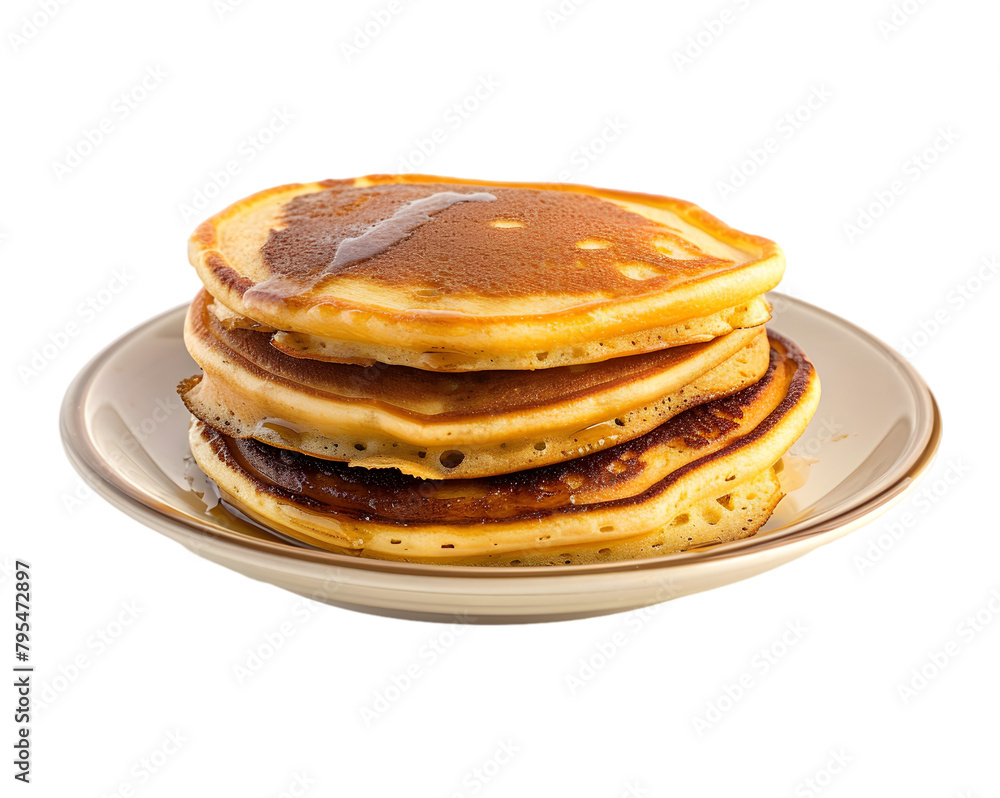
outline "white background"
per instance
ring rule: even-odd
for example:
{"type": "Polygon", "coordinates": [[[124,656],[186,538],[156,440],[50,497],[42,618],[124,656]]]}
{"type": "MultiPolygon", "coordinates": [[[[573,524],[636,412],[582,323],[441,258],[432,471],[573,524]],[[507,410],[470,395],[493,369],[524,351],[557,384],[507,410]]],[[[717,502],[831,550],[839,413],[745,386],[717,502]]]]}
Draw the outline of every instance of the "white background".
{"type": "MultiPolygon", "coordinates": [[[[42,795],[437,796],[455,795],[822,795],[994,796],[1000,794],[997,765],[1000,641],[997,505],[996,334],[1000,280],[984,258],[998,257],[999,7],[985,0],[915,3],[866,2],[810,3],[776,0],[687,3],[481,3],[426,0],[329,4],[298,2],[51,3],[14,0],[3,7],[0,238],[6,319],[3,611],[12,615],[12,560],[32,562],[36,696],[33,783],[10,792],[42,795]],[[909,355],[940,400],[947,432],[919,509],[912,499],[868,527],[769,574],[634,615],[543,625],[459,629],[373,617],[326,607],[306,613],[297,597],[212,565],[90,496],[63,457],[56,424],[60,398],[73,375],[107,343],[153,315],[190,299],[199,285],[185,258],[186,237],[200,219],[251,192],[279,183],[411,169],[441,174],[516,180],[560,179],[679,196],[699,203],[735,226],[778,240],[788,258],[784,289],[856,322],[909,355]],[[924,688],[905,699],[898,688],[950,642],[958,652],[924,688]],[[291,631],[275,655],[241,682],[236,670],[287,622],[291,631]],[[861,235],[846,228],[896,180],[903,190],[861,235]],[[618,633],[626,640],[582,688],[567,681],[618,633]],[[413,663],[419,674],[372,723],[363,715],[413,663]],[[759,653],[778,645],[789,622],[807,629],[765,674],[759,653]],[[71,324],[76,331],[57,355],[31,370],[33,355],[71,324]],[[80,306],[126,283],[97,314],[80,306]],[[729,703],[725,691],[748,674],[753,686],[729,703]],[[987,621],[970,639],[962,620],[979,612],[987,621]],[[916,518],[896,539],[886,535],[907,510],[916,518]],[[707,731],[696,723],[713,707],[726,709],[707,731]],[[125,605],[138,614],[125,628],[114,625],[125,605]],[[883,550],[877,564],[861,567],[873,545],[883,550]],[[734,170],[753,173],[733,189],[734,170]],[[446,650],[432,663],[427,646],[446,650]]],[[[14,689],[3,690],[5,763],[12,758],[14,689]]],[[[4,662],[12,662],[12,617],[0,622],[4,662]]]]}

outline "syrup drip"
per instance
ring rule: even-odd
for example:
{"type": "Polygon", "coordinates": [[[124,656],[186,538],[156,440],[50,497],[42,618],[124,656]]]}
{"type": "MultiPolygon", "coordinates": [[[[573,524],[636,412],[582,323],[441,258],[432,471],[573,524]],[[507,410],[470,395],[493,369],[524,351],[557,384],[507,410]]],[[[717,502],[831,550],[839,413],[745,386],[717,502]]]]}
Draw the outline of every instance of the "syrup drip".
{"type": "Polygon", "coordinates": [[[431,220],[432,215],[460,202],[471,201],[496,201],[496,196],[487,192],[461,193],[447,191],[433,194],[427,197],[412,201],[398,210],[390,217],[377,223],[360,236],[345,239],[338,245],[331,267],[339,267],[377,255],[410,235],[415,229],[431,220]]]}
{"type": "Polygon", "coordinates": [[[359,236],[344,239],[337,247],[333,260],[327,267],[312,274],[299,277],[275,275],[249,289],[244,295],[244,302],[252,308],[259,301],[283,299],[306,293],[315,287],[323,278],[348,265],[364,260],[381,253],[408,237],[414,230],[430,221],[434,215],[460,202],[490,202],[496,200],[496,196],[486,192],[463,193],[444,191],[409,202],[387,218],[379,221],[359,236]]]}

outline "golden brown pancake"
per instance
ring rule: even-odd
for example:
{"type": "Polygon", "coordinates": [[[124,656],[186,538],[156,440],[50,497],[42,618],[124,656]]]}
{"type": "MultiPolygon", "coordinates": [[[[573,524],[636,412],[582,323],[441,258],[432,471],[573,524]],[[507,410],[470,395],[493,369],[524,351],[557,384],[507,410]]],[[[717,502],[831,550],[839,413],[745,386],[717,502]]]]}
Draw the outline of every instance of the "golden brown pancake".
{"type": "MultiPolygon", "coordinates": [[[[682,346],[687,343],[706,341],[736,331],[761,326],[770,319],[770,305],[763,297],[757,297],[749,302],[702,318],[672,325],[608,336],[598,343],[596,351],[592,346],[557,347],[535,353],[535,368],[552,368],[596,362],[619,356],[656,351],[669,346],[682,346]]],[[[439,351],[424,352],[415,360],[412,354],[370,344],[360,345],[299,333],[275,330],[271,344],[290,356],[361,365],[371,365],[377,362],[454,373],[470,370],[468,356],[462,353],[439,351]]],[[[493,351],[477,364],[488,370],[526,368],[524,352],[493,351]]],[[[261,326],[251,320],[245,320],[244,326],[261,326]]]]}
{"type": "Polygon", "coordinates": [[[779,497],[772,467],[804,430],[818,403],[819,383],[811,364],[793,344],[773,334],[770,364],[762,380],[736,394],[689,409],[639,438],[577,459],[507,475],[479,479],[421,480],[392,469],[365,470],[272,447],[255,440],[230,438],[199,422],[191,428],[191,445],[196,461],[240,509],[273,529],[319,547],[360,556],[418,562],[501,565],[586,562],[670,552],[752,534],[764,522],[779,497]]]}
{"type": "Polygon", "coordinates": [[[203,291],[191,305],[185,329],[185,344],[205,375],[182,382],[181,395],[194,416],[232,437],[251,437],[272,445],[366,467],[395,467],[411,475],[429,478],[466,478],[505,473],[573,458],[636,438],[691,406],[733,393],[759,380],[768,367],[769,347],[764,327],[736,331],[711,341],[600,362],[529,372],[493,371],[438,373],[398,366],[361,366],[309,361],[287,356],[270,345],[268,333],[228,325],[213,312],[219,306],[203,291]]]}
{"type": "Polygon", "coordinates": [[[559,184],[501,183],[415,175],[375,175],[366,177],[278,187],[250,196],[200,225],[190,242],[190,258],[208,290],[234,313],[277,330],[276,341],[286,352],[306,357],[360,363],[376,361],[433,370],[546,369],[701,341],[765,321],[769,311],[761,295],[779,282],[785,259],[774,242],[734,230],[694,205],[671,198],[559,184]]]}

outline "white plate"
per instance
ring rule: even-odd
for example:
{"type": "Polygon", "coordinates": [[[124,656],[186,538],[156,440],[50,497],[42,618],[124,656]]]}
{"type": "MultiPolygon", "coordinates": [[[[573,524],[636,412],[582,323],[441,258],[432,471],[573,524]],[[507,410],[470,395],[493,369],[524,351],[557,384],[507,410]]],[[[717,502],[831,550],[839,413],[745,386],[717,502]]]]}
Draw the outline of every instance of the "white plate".
{"type": "Polygon", "coordinates": [[[809,304],[772,293],[775,312],[770,327],[796,341],[812,359],[822,382],[822,400],[814,418],[792,453],[812,461],[805,484],[784,498],[766,526],[752,538],[697,550],[630,562],[542,568],[481,568],[368,560],[305,547],[245,521],[214,500],[206,479],[191,465],[186,436],[189,416],[174,391],[178,381],[199,371],[182,344],[184,306],[168,311],[122,337],[94,359],[73,382],[65,398],[61,419],[63,440],[73,465],[97,492],[124,512],[211,560],[252,577],[336,606],[397,617],[454,622],[527,622],[577,618],[628,610],[733,582],[783,564],[870,521],[901,498],[932,459],[940,437],[940,417],[930,391],[912,367],[889,347],[854,325],[809,304]]]}

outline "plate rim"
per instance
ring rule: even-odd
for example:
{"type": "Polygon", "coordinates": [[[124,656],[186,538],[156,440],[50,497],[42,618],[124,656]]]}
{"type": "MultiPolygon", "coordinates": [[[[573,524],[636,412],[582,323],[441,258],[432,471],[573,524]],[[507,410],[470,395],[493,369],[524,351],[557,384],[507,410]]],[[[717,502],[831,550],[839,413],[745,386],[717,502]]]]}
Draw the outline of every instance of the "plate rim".
{"type": "Polygon", "coordinates": [[[170,506],[123,479],[100,452],[89,431],[85,412],[90,389],[108,361],[147,330],[187,311],[188,302],[162,312],[124,333],[94,356],[74,378],[66,390],[60,410],[60,434],[68,460],[93,490],[115,507],[141,523],[155,529],[163,523],[183,534],[197,534],[278,559],[403,575],[436,578],[448,577],[506,579],[570,576],[589,576],[626,571],[670,569],[746,556],[820,536],[845,526],[856,525],[903,495],[932,462],[940,444],[943,429],[940,411],[933,393],[914,366],[881,339],[852,322],[804,300],[773,291],[767,294],[779,301],[798,306],[849,329],[874,345],[903,371],[914,389],[914,397],[924,418],[918,445],[906,460],[896,466],[902,470],[897,478],[872,498],[816,524],[714,545],[706,548],[634,560],[583,564],[557,568],[494,568],[479,566],[403,562],[361,557],[313,548],[301,548],[284,542],[242,538],[209,521],[182,516],[170,506]]]}

